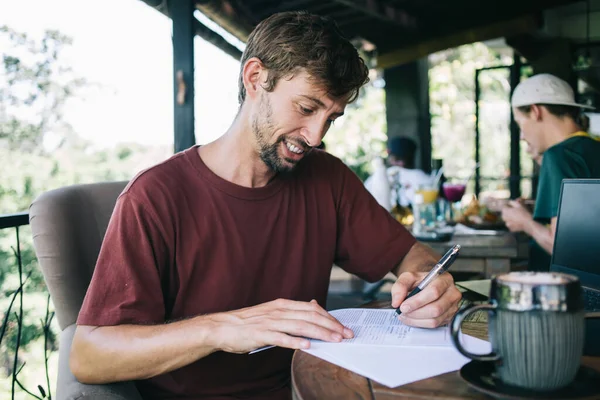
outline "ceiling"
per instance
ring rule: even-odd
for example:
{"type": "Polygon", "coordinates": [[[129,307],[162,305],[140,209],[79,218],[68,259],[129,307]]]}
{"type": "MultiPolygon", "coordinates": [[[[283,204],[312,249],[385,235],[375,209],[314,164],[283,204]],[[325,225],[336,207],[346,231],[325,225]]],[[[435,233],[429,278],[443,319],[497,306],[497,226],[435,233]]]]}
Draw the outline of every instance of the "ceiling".
{"type": "MultiPolygon", "coordinates": [[[[549,39],[560,38],[572,43],[585,43],[600,39],[600,0],[579,1],[571,0],[331,0],[190,0],[195,2],[196,9],[235,37],[244,42],[257,23],[272,14],[280,11],[301,10],[332,17],[338,24],[345,35],[372,57],[378,67],[385,68],[421,58],[438,51],[464,44],[500,38],[528,58],[534,50],[544,47],[538,46],[540,42],[547,43],[549,39]],[[591,22],[588,36],[587,24],[588,14],[591,22]]],[[[239,58],[241,51],[198,20],[196,33],[234,57],[239,58]]],[[[169,16],[168,0],[141,0],[169,16]]]]}
{"type": "MultiPolygon", "coordinates": [[[[437,51],[468,43],[515,35],[522,35],[537,32],[545,28],[544,20],[548,19],[554,23],[545,34],[581,34],[577,28],[560,21],[564,14],[551,11],[565,5],[571,19],[585,11],[586,2],[571,0],[394,0],[195,0],[196,8],[241,41],[245,41],[249,33],[258,22],[277,11],[304,10],[334,18],[346,36],[359,45],[364,44],[368,52],[374,46],[373,56],[379,67],[388,67],[423,57],[437,51]]],[[[210,41],[234,57],[239,57],[239,50],[199,23],[198,32],[200,36],[210,36],[210,41]]],[[[148,4],[168,15],[167,0],[142,0],[148,4]]]]}

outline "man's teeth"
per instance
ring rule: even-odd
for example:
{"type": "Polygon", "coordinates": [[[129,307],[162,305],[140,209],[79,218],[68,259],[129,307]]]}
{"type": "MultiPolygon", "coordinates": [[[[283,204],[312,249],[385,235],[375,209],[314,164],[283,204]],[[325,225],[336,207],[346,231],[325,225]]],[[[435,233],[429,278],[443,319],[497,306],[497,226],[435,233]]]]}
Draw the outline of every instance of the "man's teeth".
{"type": "Polygon", "coordinates": [[[305,152],[296,146],[290,143],[287,143],[286,141],[286,145],[289,150],[297,154],[303,154],[301,153],[305,152]]]}

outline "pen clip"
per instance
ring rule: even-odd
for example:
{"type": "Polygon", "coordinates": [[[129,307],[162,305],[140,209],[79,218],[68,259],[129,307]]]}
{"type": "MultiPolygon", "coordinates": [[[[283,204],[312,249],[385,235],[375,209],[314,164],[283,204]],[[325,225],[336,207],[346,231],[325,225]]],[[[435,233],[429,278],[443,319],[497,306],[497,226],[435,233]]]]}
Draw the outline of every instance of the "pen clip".
{"type": "Polygon", "coordinates": [[[440,274],[446,271],[456,258],[460,252],[461,246],[457,244],[447,251],[445,255],[441,258],[438,264],[442,266],[438,273],[440,274]]]}

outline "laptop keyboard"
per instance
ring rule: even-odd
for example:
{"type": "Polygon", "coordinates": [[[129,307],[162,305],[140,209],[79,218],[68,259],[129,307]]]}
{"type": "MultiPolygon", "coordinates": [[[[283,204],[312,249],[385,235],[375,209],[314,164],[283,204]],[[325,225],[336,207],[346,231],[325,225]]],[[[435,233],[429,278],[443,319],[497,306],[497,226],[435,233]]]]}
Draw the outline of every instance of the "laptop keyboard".
{"type": "Polygon", "coordinates": [[[590,311],[600,311],[600,291],[584,289],[584,309],[589,312],[590,311]]]}

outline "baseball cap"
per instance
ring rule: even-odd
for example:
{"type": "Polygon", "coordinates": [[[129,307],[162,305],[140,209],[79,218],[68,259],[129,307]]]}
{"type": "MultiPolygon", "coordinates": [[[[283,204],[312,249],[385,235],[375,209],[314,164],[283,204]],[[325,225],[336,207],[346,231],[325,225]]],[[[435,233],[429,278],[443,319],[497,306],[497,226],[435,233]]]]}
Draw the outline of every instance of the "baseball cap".
{"type": "Polygon", "coordinates": [[[537,74],[518,84],[513,93],[510,104],[514,107],[527,106],[535,104],[542,104],[563,105],[577,107],[587,109],[593,109],[594,107],[575,102],[573,89],[567,82],[551,74],[537,74]]]}

